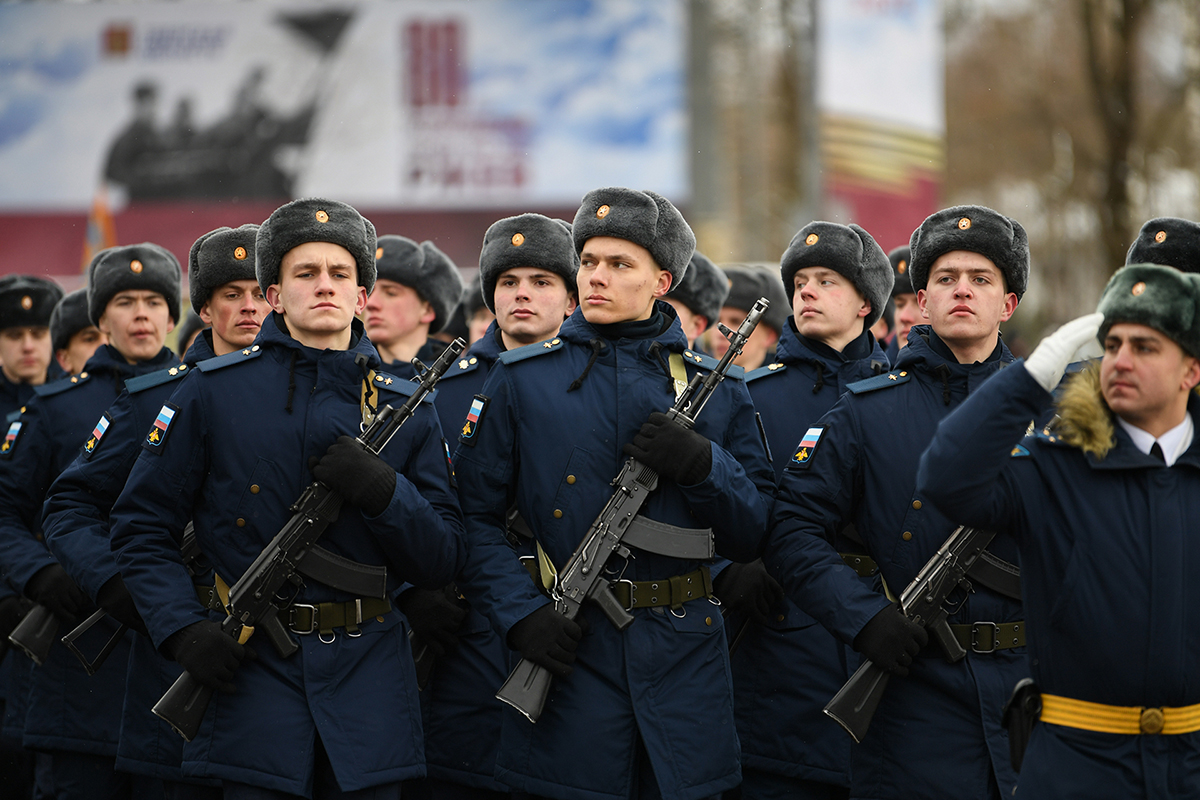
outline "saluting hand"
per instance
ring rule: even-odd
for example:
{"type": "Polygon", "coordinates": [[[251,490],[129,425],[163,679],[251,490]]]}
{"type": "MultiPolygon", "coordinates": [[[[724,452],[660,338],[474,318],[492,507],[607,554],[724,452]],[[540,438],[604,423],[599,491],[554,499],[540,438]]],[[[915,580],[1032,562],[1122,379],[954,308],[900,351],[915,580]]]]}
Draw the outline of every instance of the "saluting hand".
{"type": "Polygon", "coordinates": [[[708,477],[712,466],[711,442],[704,436],[673,421],[663,412],[653,412],[630,443],[625,444],[623,451],[655,470],[659,476],[685,486],[698,484],[708,477]]]}

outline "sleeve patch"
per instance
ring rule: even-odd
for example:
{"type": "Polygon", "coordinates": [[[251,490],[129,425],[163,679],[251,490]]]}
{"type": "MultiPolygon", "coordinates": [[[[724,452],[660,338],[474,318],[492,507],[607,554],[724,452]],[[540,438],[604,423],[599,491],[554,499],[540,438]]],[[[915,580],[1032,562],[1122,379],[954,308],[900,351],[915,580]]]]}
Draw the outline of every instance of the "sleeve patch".
{"type": "Polygon", "coordinates": [[[85,459],[90,459],[100,444],[112,420],[111,416],[106,411],[101,417],[83,446],[84,455],[85,459]]]}
{"type": "Polygon", "coordinates": [[[1025,457],[1030,457],[1030,452],[1024,445],[1017,445],[1010,451],[1010,456],[1014,458],[1025,457]]]}
{"type": "Polygon", "coordinates": [[[149,451],[159,453],[162,449],[174,421],[179,408],[171,403],[163,405],[143,443],[143,447],[149,451]]]}
{"type": "Polygon", "coordinates": [[[0,443],[0,457],[7,458],[11,458],[13,451],[14,451],[24,424],[22,420],[18,419],[10,423],[5,436],[3,443],[0,443]]]}
{"type": "Polygon", "coordinates": [[[798,445],[791,459],[791,464],[803,468],[808,469],[817,448],[826,430],[826,426],[814,426],[809,428],[798,445]]]}
{"type": "Polygon", "coordinates": [[[463,426],[460,431],[460,443],[470,446],[476,445],[474,440],[490,399],[486,396],[479,394],[474,397],[463,426]]]}

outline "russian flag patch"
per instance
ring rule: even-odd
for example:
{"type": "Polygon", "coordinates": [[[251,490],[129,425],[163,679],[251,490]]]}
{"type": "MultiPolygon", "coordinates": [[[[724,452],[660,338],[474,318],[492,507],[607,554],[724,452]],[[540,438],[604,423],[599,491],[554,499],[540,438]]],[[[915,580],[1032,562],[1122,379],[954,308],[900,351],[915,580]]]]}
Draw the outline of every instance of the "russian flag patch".
{"type": "Polygon", "coordinates": [[[14,450],[23,426],[23,421],[19,419],[11,423],[6,433],[3,443],[0,443],[0,457],[9,458],[14,450]]]}
{"type": "Polygon", "coordinates": [[[474,438],[490,399],[483,395],[475,395],[463,426],[460,431],[460,442],[474,447],[474,438]]]}
{"type": "Polygon", "coordinates": [[[155,452],[160,452],[179,409],[173,405],[169,403],[163,405],[150,430],[143,444],[145,448],[155,452]]]}
{"type": "Polygon", "coordinates": [[[98,447],[111,422],[111,417],[106,411],[100,418],[89,437],[84,444],[84,450],[85,456],[89,458],[95,451],[98,447]]]}
{"type": "Polygon", "coordinates": [[[791,459],[791,464],[805,468],[809,465],[822,438],[825,431],[825,426],[813,426],[808,429],[797,446],[791,459]]]}

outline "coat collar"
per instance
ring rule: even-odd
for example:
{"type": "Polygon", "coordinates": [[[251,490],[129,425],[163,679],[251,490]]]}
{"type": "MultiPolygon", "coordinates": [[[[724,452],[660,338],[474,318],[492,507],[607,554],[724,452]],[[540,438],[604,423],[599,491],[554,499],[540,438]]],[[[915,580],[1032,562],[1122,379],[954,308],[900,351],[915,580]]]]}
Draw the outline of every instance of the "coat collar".
{"type": "MultiPolygon", "coordinates": [[[[641,339],[619,339],[611,343],[620,349],[631,348],[638,351],[647,350],[655,342],[661,342],[660,347],[680,353],[688,349],[687,339],[678,320],[677,313],[671,305],[661,300],[655,300],[656,308],[670,320],[669,325],[657,335],[641,339]]],[[[575,310],[562,326],[558,336],[568,342],[587,346],[590,341],[597,338],[608,343],[584,317],[581,306],[575,310]]]]}

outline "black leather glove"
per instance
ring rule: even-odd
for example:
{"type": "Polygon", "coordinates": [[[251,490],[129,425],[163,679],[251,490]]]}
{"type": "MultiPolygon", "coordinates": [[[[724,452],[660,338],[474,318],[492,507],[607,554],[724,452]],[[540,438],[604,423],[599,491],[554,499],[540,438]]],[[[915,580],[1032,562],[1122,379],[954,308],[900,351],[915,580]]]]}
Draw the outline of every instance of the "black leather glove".
{"type": "Polygon", "coordinates": [[[541,607],[512,626],[507,636],[510,647],[520,652],[522,657],[544,667],[558,677],[565,677],[571,674],[576,657],[574,653],[585,630],[580,625],[564,616],[551,604],[541,607]]]}
{"type": "Polygon", "coordinates": [[[12,595],[0,600],[0,641],[7,641],[8,636],[22,620],[31,607],[30,602],[16,595],[12,595]]]}
{"type": "Polygon", "coordinates": [[[723,605],[732,612],[752,619],[760,624],[767,621],[773,607],[783,602],[784,596],[782,588],[776,580],[768,574],[763,562],[759,559],[747,564],[735,563],[729,565],[713,579],[713,590],[723,605]]]}
{"type": "Polygon", "coordinates": [[[33,601],[46,607],[56,616],[67,621],[72,620],[90,605],[88,598],[59,564],[52,564],[41,569],[26,583],[25,594],[33,601]]]}
{"type": "Polygon", "coordinates": [[[446,590],[431,590],[412,588],[402,593],[397,599],[398,608],[407,618],[415,636],[429,648],[430,652],[439,657],[454,649],[458,643],[457,633],[467,616],[468,611],[452,599],[446,590]]]}
{"type": "Polygon", "coordinates": [[[909,666],[920,650],[928,641],[928,634],[924,628],[910,620],[901,613],[898,607],[893,605],[882,609],[863,627],[854,639],[853,647],[881,668],[896,675],[905,676],[909,673],[909,666]]]}
{"type": "Polygon", "coordinates": [[[710,474],[712,463],[711,442],[705,437],[674,422],[664,413],[654,411],[643,425],[631,443],[627,443],[623,449],[626,454],[634,457],[654,469],[660,477],[687,486],[698,484],[710,474]]]}
{"type": "Polygon", "coordinates": [[[318,460],[310,460],[310,466],[315,477],[331,489],[341,494],[346,502],[357,507],[369,516],[377,516],[387,509],[395,490],[397,476],[391,466],[359,445],[351,436],[342,435],[329,447],[325,455],[318,460]]]}
{"type": "Polygon", "coordinates": [[[240,644],[222,631],[219,624],[209,619],[190,625],[168,637],[164,645],[165,652],[201,683],[225,693],[233,693],[237,689],[231,680],[244,659],[256,660],[257,656],[252,648],[240,644]]]}
{"type": "Polygon", "coordinates": [[[114,576],[104,583],[97,594],[96,603],[118,622],[143,635],[149,636],[146,625],[124,583],[120,574],[114,576]]]}

